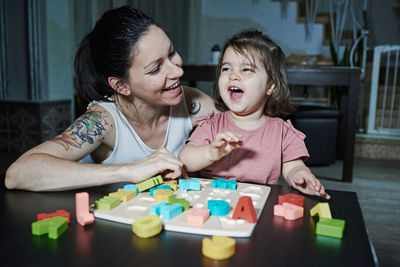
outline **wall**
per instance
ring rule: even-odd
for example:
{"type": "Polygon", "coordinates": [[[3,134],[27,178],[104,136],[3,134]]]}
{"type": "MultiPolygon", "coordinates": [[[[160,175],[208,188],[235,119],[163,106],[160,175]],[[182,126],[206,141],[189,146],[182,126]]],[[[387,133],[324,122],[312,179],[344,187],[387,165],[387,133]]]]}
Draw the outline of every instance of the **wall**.
{"type": "Polygon", "coordinates": [[[74,24],[73,19],[73,6],[70,5],[72,1],[64,0],[47,0],[47,32],[48,62],[48,90],[49,100],[71,99],[72,101],[74,92],[73,85],[73,57],[76,50],[74,36],[74,27],[70,26],[74,24]]]}
{"type": "Polygon", "coordinates": [[[16,0],[12,2],[4,1],[5,23],[4,27],[6,40],[3,40],[6,51],[6,59],[5,57],[6,64],[2,65],[7,69],[3,72],[8,76],[1,78],[6,79],[6,90],[5,95],[11,99],[27,99],[27,88],[29,88],[29,67],[26,63],[29,56],[27,47],[28,41],[28,37],[25,33],[27,32],[27,25],[19,19],[24,17],[26,12],[25,5],[23,0],[16,0]]]}
{"type": "Polygon", "coordinates": [[[208,63],[211,56],[211,48],[214,43],[222,45],[226,39],[235,33],[243,29],[250,28],[255,28],[261,30],[270,36],[282,49],[287,56],[293,53],[300,54],[329,54],[327,49],[322,46],[322,26],[315,23],[311,40],[306,40],[305,33],[305,25],[296,23],[296,2],[290,1],[288,2],[286,18],[282,18],[281,11],[281,3],[268,1],[256,0],[244,0],[240,1],[222,0],[217,1],[211,0],[202,0],[202,18],[200,24],[200,38],[201,48],[198,59],[200,64],[208,63]]]}
{"type": "Polygon", "coordinates": [[[395,13],[395,8],[400,9],[400,1],[396,0],[387,0],[383,1],[377,0],[369,0],[368,3],[369,16],[368,17],[370,28],[371,35],[370,33],[371,46],[369,47],[374,47],[375,45],[394,44],[400,45],[400,15],[395,13]]]}
{"type": "MultiPolygon", "coordinates": [[[[281,13],[281,2],[266,0],[243,0],[239,1],[225,0],[196,0],[190,7],[188,11],[194,19],[188,23],[196,30],[191,39],[198,40],[195,44],[189,43],[188,51],[182,51],[183,54],[190,52],[185,64],[208,64],[211,56],[211,47],[216,43],[222,45],[227,38],[241,29],[253,27],[264,31],[281,46],[287,56],[293,53],[302,54],[323,54],[329,56],[329,52],[327,47],[322,46],[322,25],[314,25],[312,39],[308,42],[305,37],[305,25],[296,23],[296,2],[289,0],[286,18],[281,13]]],[[[76,12],[86,12],[92,21],[101,14],[94,14],[84,6],[92,5],[92,1],[44,0],[46,5],[47,51],[47,74],[48,89],[45,95],[49,100],[72,99],[74,91],[72,67],[73,57],[77,47],[77,39],[81,39],[82,35],[79,29],[86,28],[79,24],[89,25],[76,20],[76,12]]],[[[16,0],[12,1],[4,1],[7,39],[5,43],[7,47],[7,87],[10,99],[27,99],[30,86],[29,81],[28,49],[26,13],[25,7],[28,0],[16,0]]],[[[400,4],[397,0],[368,0],[369,15],[368,19],[371,32],[369,39],[370,47],[381,44],[400,44],[400,19],[394,12],[395,7],[399,8],[400,4]]],[[[111,8],[115,4],[144,3],[145,0],[139,1],[117,0],[95,0],[94,4],[100,10],[111,8]]],[[[156,0],[153,5],[158,5],[156,0]]]]}
{"type": "MultiPolygon", "coordinates": [[[[322,45],[322,25],[315,24],[313,30],[312,39],[308,42],[305,37],[305,26],[296,22],[296,1],[289,1],[287,7],[287,15],[285,19],[281,11],[282,3],[278,1],[256,0],[243,0],[239,1],[223,0],[202,0],[202,15],[199,32],[201,45],[199,46],[198,63],[204,64],[209,62],[211,55],[211,48],[214,43],[222,44],[227,37],[242,29],[251,27],[259,29],[266,33],[279,44],[287,56],[293,53],[300,54],[323,54],[330,57],[329,47],[322,45]]],[[[395,8],[400,9],[400,2],[397,0],[367,0],[368,18],[368,23],[370,26],[370,34],[368,38],[368,44],[371,49],[376,45],[389,44],[400,44],[400,17],[395,12],[395,8]]],[[[361,16],[356,12],[360,12],[364,4],[364,0],[355,0],[355,8],[356,16],[361,22],[361,16]]],[[[319,10],[325,12],[329,12],[329,2],[326,0],[320,0],[319,10]]],[[[346,28],[351,29],[350,11],[348,10],[346,28]]]]}

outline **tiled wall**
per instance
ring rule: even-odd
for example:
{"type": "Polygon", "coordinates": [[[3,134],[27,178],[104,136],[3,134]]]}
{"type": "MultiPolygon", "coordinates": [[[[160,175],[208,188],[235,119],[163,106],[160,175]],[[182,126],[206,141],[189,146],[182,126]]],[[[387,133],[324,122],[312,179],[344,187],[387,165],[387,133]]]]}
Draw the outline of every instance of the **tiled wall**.
{"type": "Polygon", "coordinates": [[[370,138],[356,137],[355,150],[355,158],[368,159],[396,160],[400,161],[400,139],[384,139],[370,138]]]}
{"type": "Polygon", "coordinates": [[[20,154],[40,143],[58,134],[67,128],[71,122],[71,100],[51,101],[8,101],[0,100],[0,153],[7,153],[20,154]]]}

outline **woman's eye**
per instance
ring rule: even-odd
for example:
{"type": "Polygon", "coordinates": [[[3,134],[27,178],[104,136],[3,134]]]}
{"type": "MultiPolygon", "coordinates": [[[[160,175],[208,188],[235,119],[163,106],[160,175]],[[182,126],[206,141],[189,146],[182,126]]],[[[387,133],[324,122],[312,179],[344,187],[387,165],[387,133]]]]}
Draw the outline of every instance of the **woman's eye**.
{"type": "Polygon", "coordinates": [[[171,58],[176,54],[176,50],[174,50],[170,52],[168,56],[170,58],[171,58]]]}
{"type": "Polygon", "coordinates": [[[157,65],[154,69],[149,72],[149,74],[154,74],[158,73],[160,69],[160,65],[157,65]]]}

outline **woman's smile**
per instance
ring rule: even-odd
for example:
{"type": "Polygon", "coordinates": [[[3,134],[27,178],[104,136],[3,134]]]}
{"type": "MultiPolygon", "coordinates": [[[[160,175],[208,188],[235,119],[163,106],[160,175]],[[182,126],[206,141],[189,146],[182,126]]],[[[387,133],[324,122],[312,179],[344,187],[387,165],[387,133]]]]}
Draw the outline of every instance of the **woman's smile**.
{"type": "Polygon", "coordinates": [[[162,90],[166,91],[169,91],[174,90],[180,87],[180,81],[178,81],[176,82],[170,86],[162,90]]]}

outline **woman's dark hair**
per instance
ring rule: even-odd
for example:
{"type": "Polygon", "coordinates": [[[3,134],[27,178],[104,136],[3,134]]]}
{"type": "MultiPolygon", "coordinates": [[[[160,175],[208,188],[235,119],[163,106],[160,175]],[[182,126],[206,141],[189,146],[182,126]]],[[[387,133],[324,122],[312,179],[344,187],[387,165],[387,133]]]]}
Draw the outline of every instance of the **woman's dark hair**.
{"type": "Polygon", "coordinates": [[[133,63],[133,49],[143,35],[144,36],[149,30],[150,26],[157,25],[152,19],[140,11],[128,6],[122,6],[122,7],[105,12],[97,22],[94,29],[85,36],[80,45],[75,56],[74,66],[75,78],[75,88],[77,91],[79,104],[81,111],[86,110],[88,102],[95,100],[110,101],[109,97],[117,93],[108,83],[108,77],[116,77],[122,80],[127,80],[129,76],[129,69],[133,63]]]}
{"type": "Polygon", "coordinates": [[[223,57],[227,49],[230,47],[240,54],[252,60],[259,60],[264,66],[268,76],[269,82],[276,84],[272,94],[267,101],[264,110],[264,114],[269,116],[276,117],[286,118],[292,111],[289,101],[290,95],[289,87],[287,81],[285,69],[285,57],[283,52],[280,47],[267,36],[260,31],[252,30],[245,30],[235,35],[227,40],[223,48],[217,69],[216,78],[216,82],[214,83],[213,94],[216,108],[221,111],[229,110],[222,99],[219,91],[218,82],[221,72],[221,68],[223,57]]]}

